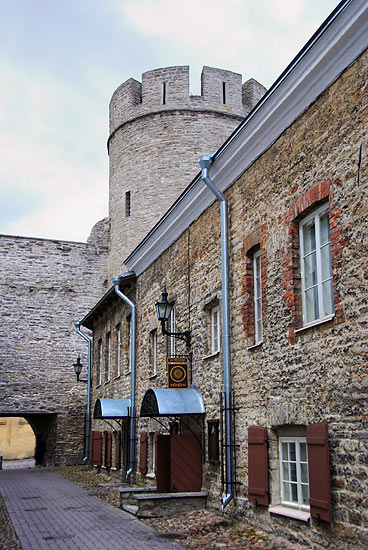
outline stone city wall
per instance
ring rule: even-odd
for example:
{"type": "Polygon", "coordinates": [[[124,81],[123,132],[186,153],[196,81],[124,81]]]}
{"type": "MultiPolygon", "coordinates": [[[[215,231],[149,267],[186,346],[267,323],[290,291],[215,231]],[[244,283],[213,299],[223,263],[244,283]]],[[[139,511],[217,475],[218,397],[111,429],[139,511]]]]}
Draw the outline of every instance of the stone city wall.
{"type": "Polygon", "coordinates": [[[41,432],[48,441],[48,463],[79,462],[83,452],[86,384],[76,384],[73,365],[79,353],[83,364],[87,366],[87,345],[76,333],[74,324],[93,304],[102,292],[105,278],[104,271],[107,247],[101,236],[105,231],[106,221],[101,221],[95,228],[89,244],[55,240],[5,236],[0,237],[1,283],[0,374],[0,413],[25,416],[35,431],[41,432]]]}

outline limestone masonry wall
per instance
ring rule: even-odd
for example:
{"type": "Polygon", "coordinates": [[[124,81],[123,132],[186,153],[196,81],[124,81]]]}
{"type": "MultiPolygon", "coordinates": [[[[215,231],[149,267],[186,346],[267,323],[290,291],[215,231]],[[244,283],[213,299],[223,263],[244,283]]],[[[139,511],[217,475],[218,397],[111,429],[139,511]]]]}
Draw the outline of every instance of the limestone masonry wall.
{"type": "Polygon", "coordinates": [[[115,276],[124,270],[123,261],[171,205],[198,172],[198,158],[215,150],[220,146],[264,93],[265,89],[253,79],[242,85],[241,75],[223,70],[204,66],[202,74],[202,96],[189,96],[189,68],[185,66],[160,69],[143,73],[142,84],[132,79],[121,85],[114,93],[110,105],[110,134],[109,143],[110,179],[109,212],[111,224],[111,237],[109,261],[109,277],[115,276]]]}
{"type": "MultiPolygon", "coordinates": [[[[367,460],[368,434],[366,407],[368,386],[366,372],[367,358],[367,237],[368,233],[366,139],[368,111],[366,88],[368,57],[367,51],[338,78],[226,192],[229,210],[229,243],[232,376],[235,406],[236,497],[226,510],[308,549],[363,550],[368,544],[367,460]],[[280,461],[278,441],[281,434],[305,435],[306,426],[320,422],[328,423],[332,502],[332,523],[300,516],[293,519],[292,514],[280,515],[267,506],[256,506],[248,500],[248,426],[266,427],[270,506],[280,505],[280,461]],[[322,204],[328,205],[335,312],[331,319],[300,330],[300,267],[295,224],[313,208],[322,204]],[[255,347],[249,312],[250,294],[248,256],[258,246],[261,252],[263,301],[263,340],[255,347]],[[359,166],[359,153],[361,144],[363,152],[359,166]]],[[[175,305],[177,331],[191,329],[193,361],[191,379],[203,395],[207,419],[220,419],[220,393],[223,388],[222,353],[211,353],[209,345],[210,310],[221,302],[220,241],[220,206],[216,201],[140,276],[131,290],[137,309],[137,412],[147,388],[166,388],[165,358],[170,351],[170,339],[162,336],[153,307],[165,287],[175,305]],[[157,373],[153,374],[150,363],[150,332],[157,330],[157,373]]],[[[218,507],[221,488],[221,464],[209,462],[207,455],[203,467],[203,485],[209,492],[209,504],[218,507]]],[[[107,332],[127,315],[125,306],[119,305],[112,312],[108,311],[95,320],[95,336],[103,341],[107,332]]],[[[94,397],[126,395],[127,387],[125,378],[111,381],[94,389],[94,397]]],[[[154,420],[138,419],[137,434],[148,432],[151,438],[161,428],[154,420]]],[[[184,344],[176,341],[175,354],[186,353],[184,344]]],[[[203,449],[207,454],[207,431],[203,449]]],[[[149,444],[147,456],[152,461],[149,444]]]]}
{"type": "Polygon", "coordinates": [[[0,414],[25,416],[36,432],[42,433],[47,441],[47,463],[78,463],[83,455],[84,425],[86,402],[86,384],[76,384],[72,365],[80,353],[83,365],[87,365],[86,343],[76,334],[74,324],[98,299],[104,288],[107,242],[103,247],[104,222],[100,222],[94,231],[96,239],[91,236],[89,244],[61,241],[8,236],[0,235],[0,288],[2,299],[0,305],[0,414]]]}

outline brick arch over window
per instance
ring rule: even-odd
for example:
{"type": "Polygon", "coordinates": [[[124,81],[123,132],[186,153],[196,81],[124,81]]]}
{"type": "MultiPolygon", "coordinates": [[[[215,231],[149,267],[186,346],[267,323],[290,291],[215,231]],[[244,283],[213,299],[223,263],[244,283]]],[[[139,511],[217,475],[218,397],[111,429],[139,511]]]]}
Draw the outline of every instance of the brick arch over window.
{"type": "Polygon", "coordinates": [[[323,202],[328,202],[328,208],[331,245],[331,258],[333,278],[335,316],[333,322],[337,324],[344,321],[344,316],[336,289],[336,284],[338,280],[338,263],[342,256],[343,249],[346,244],[342,231],[338,224],[339,212],[333,204],[332,181],[323,181],[309,190],[290,207],[286,221],[288,228],[288,238],[287,249],[283,265],[284,279],[284,299],[291,312],[291,321],[289,329],[289,340],[292,345],[295,340],[295,330],[303,327],[299,247],[299,223],[302,218],[323,202]]]}
{"type": "Polygon", "coordinates": [[[253,263],[253,257],[255,252],[260,251],[261,255],[261,275],[262,297],[262,318],[263,328],[267,327],[267,294],[266,289],[268,276],[267,273],[268,260],[265,246],[266,240],[266,224],[262,224],[259,228],[250,233],[245,237],[242,252],[245,264],[245,275],[242,286],[243,302],[242,310],[243,326],[249,347],[254,344],[255,331],[254,314],[254,286],[253,263]]]}

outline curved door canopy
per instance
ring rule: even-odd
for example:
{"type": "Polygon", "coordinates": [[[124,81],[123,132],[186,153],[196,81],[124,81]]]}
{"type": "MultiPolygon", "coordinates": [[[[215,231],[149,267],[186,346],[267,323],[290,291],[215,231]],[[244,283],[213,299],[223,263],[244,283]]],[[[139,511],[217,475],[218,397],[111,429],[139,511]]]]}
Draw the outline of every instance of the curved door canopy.
{"type": "Polygon", "coordinates": [[[101,399],[97,399],[95,404],[93,418],[96,419],[113,419],[126,418],[130,416],[130,411],[131,403],[130,399],[107,399],[103,398],[101,399]]]}
{"type": "Polygon", "coordinates": [[[146,392],[142,402],[140,414],[141,417],[176,416],[185,415],[205,414],[205,409],[202,395],[198,387],[192,386],[188,389],[150,389],[146,392]]]}

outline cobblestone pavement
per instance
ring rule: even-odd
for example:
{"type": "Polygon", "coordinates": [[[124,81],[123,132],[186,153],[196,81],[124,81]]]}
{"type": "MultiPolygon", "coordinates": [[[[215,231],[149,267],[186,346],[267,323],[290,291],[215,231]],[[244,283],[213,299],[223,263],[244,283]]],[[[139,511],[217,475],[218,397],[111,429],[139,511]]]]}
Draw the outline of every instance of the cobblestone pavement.
{"type": "MultiPolygon", "coordinates": [[[[86,490],[51,472],[36,468],[29,469],[5,469],[0,472],[0,491],[23,550],[180,550],[181,546],[171,540],[170,536],[155,531],[132,516],[114,507],[92,495],[86,490]]],[[[20,546],[7,546],[12,550],[20,546]]]]}

